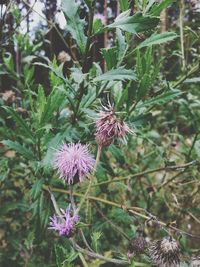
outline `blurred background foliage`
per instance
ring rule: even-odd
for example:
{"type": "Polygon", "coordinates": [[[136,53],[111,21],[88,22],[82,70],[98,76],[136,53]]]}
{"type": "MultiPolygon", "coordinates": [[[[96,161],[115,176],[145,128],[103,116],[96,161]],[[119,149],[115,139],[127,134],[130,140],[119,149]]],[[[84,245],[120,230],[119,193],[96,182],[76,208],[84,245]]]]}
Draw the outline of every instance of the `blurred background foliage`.
{"type": "MultiPolygon", "coordinates": [[[[69,201],[68,191],[63,193],[62,189],[68,190],[67,186],[60,181],[56,172],[52,168],[54,150],[63,142],[76,142],[89,143],[94,155],[97,149],[94,136],[96,111],[101,109],[101,102],[106,106],[108,98],[122,117],[135,130],[135,135],[129,136],[127,145],[113,144],[107,149],[103,150],[97,172],[98,185],[94,186],[91,194],[97,199],[92,201],[88,200],[81,211],[84,233],[94,249],[108,257],[115,256],[125,257],[127,253],[128,240],[108,222],[108,219],[122,229],[123,233],[130,238],[135,237],[141,228],[147,238],[154,240],[166,235],[166,228],[180,243],[182,253],[188,257],[200,249],[200,241],[194,237],[200,235],[199,159],[200,155],[199,123],[200,117],[199,66],[200,2],[196,0],[163,1],[141,0],[134,1],[120,0],[90,1],[63,1],[63,8],[60,1],[2,0],[0,4],[0,72],[1,104],[0,131],[1,138],[0,149],[1,156],[0,163],[1,217],[0,226],[1,266],[11,267],[54,266],[62,267],[73,266],[116,266],[97,259],[86,258],[86,265],[77,252],[71,248],[68,240],[63,237],[59,238],[48,230],[49,217],[54,213],[47,187],[51,187],[60,206],[64,208],[69,201]],[[134,24],[134,19],[125,24],[122,18],[115,19],[122,11],[128,22],[129,16],[140,16],[140,24],[134,24]],[[143,215],[152,218],[153,215],[166,224],[164,229],[147,220],[143,215]],[[137,216],[129,211],[126,207],[140,207],[142,216],[137,216]],[[171,229],[174,227],[191,234],[193,236],[171,229]]],[[[148,256],[138,256],[129,266],[150,266],[148,256]]],[[[75,187],[75,193],[83,194],[87,187],[87,181],[75,187]]]]}

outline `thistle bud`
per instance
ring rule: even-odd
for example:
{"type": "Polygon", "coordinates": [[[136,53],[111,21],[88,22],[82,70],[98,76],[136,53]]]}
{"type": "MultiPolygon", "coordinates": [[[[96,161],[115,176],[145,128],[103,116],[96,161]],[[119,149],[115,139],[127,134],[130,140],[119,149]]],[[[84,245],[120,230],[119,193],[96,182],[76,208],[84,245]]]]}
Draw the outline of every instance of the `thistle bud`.
{"type": "Polygon", "coordinates": [[[180,263],[180,251],[178,243],[172,237],[168,236],[161,239],[162,240],[155,241],[150,245],[149,250],[150,257],[154,265],[160,267],[178,267],[180,263]]]}
{"type": "Polygon", "coordinates": [[[130,261],[133,257],[134,257],[143,253],[144,253],[144,252],[147,247],[147,242],[143,236],[138,236],[130,240],[129,246],[128,247],[128,251],[127,255],[130,261]]]}
{"type": "Polygon", "coordinates": [[[191,257],[190,264],[189,266],[192,267],[200,267],[200,250],[199,253],[195,256],[191,257]]]}
{"type": "Polygon", "coordinates": [[[114,108],[110,106],[109,108],[103,108],[106,110],[99,112],[97,121],[96,122],[96,131],[95,135],[96,137],[96,141],[101,147],[105,147],[110,145],[115,139],[119,139],[125,142],[126,144],[126,137],[128,133],[132,133],[132,132],[126,123],[118,118],[117,118],[116,114],[113,109],[114,108]]]}

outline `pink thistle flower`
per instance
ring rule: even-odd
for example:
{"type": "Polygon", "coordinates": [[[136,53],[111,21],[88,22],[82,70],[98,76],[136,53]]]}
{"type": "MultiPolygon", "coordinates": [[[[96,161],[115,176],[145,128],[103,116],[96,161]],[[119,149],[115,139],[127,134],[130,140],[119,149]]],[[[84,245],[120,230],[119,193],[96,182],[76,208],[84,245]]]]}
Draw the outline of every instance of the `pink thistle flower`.
{"type": "Polygon", "coordinates": [[[57,168],[60,174],[60,178],[64,179],[68,184],[74,184],[82,181],[85,176],[89,173],[90,173],[94,166],[95,162],[95,161],[92,156],[89,152],[88,147],[87,145],[83,145],[79,143],[75,144],[71,143],[72,144],[63,144],[62,146],[57,152],[55,156],[55,160],[54,162],[55,168],[57,168]]]}
{"type": "Polygon", "coordinates": [[[104,147],[109,146],[114,140],[114,139],[118,138],[124,142],[125,144],[126,142],[126,137],[128,133],[132,133],[131,129],[128,126],[124,121],[120,120],[116,117],[116,114],[111,106],[108,108],[104,108],[106,109],[98,114],[98,118],[96,122],[96,132],[95,134],[97,143],[101,146],[104,147]]]}
{"type": "Polygon", "coordinates": [[[66,210],[60,209],[61,213],[61,215],[55,215],[52,217],[50,217],[50,221],[51,220],[49,225],[50,225],[49,229],[55,230],[61,236],[65,236],[70,237],[74,234],[75,230],[76,223],[80,220],[79,216],[75,214],[75,215],[72,216],[70,211],[70,207],[69,206],[66,210]]]}

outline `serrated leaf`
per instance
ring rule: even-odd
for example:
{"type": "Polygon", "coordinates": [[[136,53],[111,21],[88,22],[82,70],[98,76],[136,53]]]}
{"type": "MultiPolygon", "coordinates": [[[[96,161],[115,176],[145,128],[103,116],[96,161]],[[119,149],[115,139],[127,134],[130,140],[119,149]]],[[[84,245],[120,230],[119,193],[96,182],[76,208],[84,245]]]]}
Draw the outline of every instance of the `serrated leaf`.
{"type": "Polygon", "coordinates": [[[41,124],[44,124],[50,121],[50,119],[54,116],[54,112],[58,110],[64,99],[64,95],[61,91],[57,90],[58,91],[54,91],[48,96],[46,106],[45,104],[44,110],[41,116],[41,121],[40,119],[41,124]]]}
{"type": "Polygon", "coordinates": [[[66,18],[67,22],[67,28],[71,34],[74,40],[76,41],[79,48],[82,54],[84,54],[86,45],[87,39],[84,33],[84,20],[81,20],[78,13],[79,3],[78,3],[74,0],[62,0],[62,9],[66,18]]]}
{"type": "Polygon", "coordinates": [[[150,81],[150,77],[149,77],[148,73],[145,73],[142,77],[140,81],[138,90],[137,95],[137,100],[143,99],[145,96],[147,92],[149,85],[150,81]]]}
{"type": "Polygon", "coordinates": [[[121,11],[127,11],[125,10],[129,9],[129,0],[119,0],[119,3],[121,11]]]}
{"type": "Polygon", "coordinates": [[[117,69],[113,69],[101,75],[97,76],[94,80],[94,82],[105,81],[113,81],[113,80],[117,81],[132,80],[137,80],[136,75],[134,71],[129,69],[130,70],[123,68],[125,67],[121,67],[117,69]]]}
{"type": "Polygon", "coordinates": [[[135,15],[131,16],[129,16],[130,12],[129,10],[122,13],[116,18],[115,22],[107,26],[107,28],[120,28],[121,30],[129,32],[135,34],[148,30],[149,30],[157,26],[159,19],[154,17],[149,16],[145,16],[141,13],[136,13],[135,15]]]}
{"type": "Polygon", "coordinates": [[[43,180],[41,179],[39,180],[37,180],[33,185],[31,191],[31,195],[34,201],[35,200],[36,200],[40,193],[43,185],[43,180]]]}
{"type": "Polygon", "coordinates": [[[155,97],[140,104],[139,103],[137,107],[136,108],[138,109],[142,107],[148,107],[156,105],[162,105],[172,100],[176,97],[182,94],[182,93],[184,93],[179,90],[169,90],[166,92],[162,93],[162,94],[155,97]]]}
{"type": "Polygon", "coordinates": [[[177,39],[177,37],[176,33],[172,32],[163,32],[165,33],[155,34],[151,35],[151,36],[137,46],[137,48],[142,48],[147,46],[151,46],[156,44],[160,44],[174,40],[176,37],[177,39]]]}
{"type": "Polygon", "coordinates": [[[67,85],[72,92],[74,92],[74,89],[69,82],[67,78],[65,78],[62,71],[63,65],[60,65],[60,66],[56,68],[49,59],[46,58],[47,62],[49,63],[47,64],[39,62],[34,63],[34,65],[42,66],[49,69],[58,77],[67,85]]]}
{"type": "Polygon", "coordinates": [[[150,10],[149,14],[153,16],[159,16],[162,10],[163,10],[171,5],[174,1],[175,0],[163,0],[158,4],[154,5],[150,10]]]}
{"type": "Polygon", "coordinates": [[[3,106],[3,107],[11,116],[20,128],[23,130],[23,134],[30,138],[33,141],[35,141],[35,138],[33,134],[30,130],[30,128],[26,123],[18,114],[18,113],[11,108],[6,106],[3,106]]]}
{"type": "Polygon", "coordinates": [[[31,151],[25,147],[21,145],[21,144],[16,141],[15,142],[10,140],[3,140],[2,143],[10,148],[14,150],[23,156],[28,159],[33,160],[35,157],[32,151],[31,151]]]}
{"type": "Polygon", "coordinates": [[[116,29],[116,35],[118,47],[118,61],[120,61],[124,54],[126,48],[126,44],[125,37],[122,33],[120,29],[116,29]]]}
{"type": "Polygon", "coordinates": [[[99,242],[100,237],[101,239],[102,233],[100,232],[93,232],[91,236],[92,244],[93,249],[97,252],[98,252],[99,242]]]}
{"type": "Polygon", "coordinates": [[[109,70],[116,67],[117,65],[117,49],[116,47],[112,47],[110,48],[106,48],[102,49],[102,53],[104,58],[105,59],[108,70],[109,70]]]}
{"type": "Polygon", "coordinates": [[[36,100],[37,111],[39,123],[40,125],[41,121],[42,115],[44,111],[46,103],[46,99],[43,87],[40,85],[39,85],[38,89],[37,102],[36,100]]]}

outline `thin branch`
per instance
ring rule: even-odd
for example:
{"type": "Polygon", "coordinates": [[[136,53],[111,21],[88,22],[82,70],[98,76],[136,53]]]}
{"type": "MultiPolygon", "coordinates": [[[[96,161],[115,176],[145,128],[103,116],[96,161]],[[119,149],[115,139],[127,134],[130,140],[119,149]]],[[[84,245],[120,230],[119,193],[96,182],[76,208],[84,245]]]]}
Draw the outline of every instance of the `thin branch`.
{"type": "Polygon", "coordinates": [[[162,167],[154,169],[144,171],[136,174],[128,175],[127,177],[123,177],[114,179],[107,181],[102,182],[95,185],[92,186],[98,186],[111,183],[125,180],[129,179],[138,178],[144,176],[144,175],[156,172],[165,171],[176,171],[178,170],[187,168],[191,166],[198,165],[199,163],[199,162],[195,160],[181,165],[169,166],[162,167]]]}
{"type": "MultiPolygon", "coordinates": [[[[131,213],[132,215],[140,217],[146,220],[152,220],[152,218],[156,218],[157,223],[161,226],[163,226],[167,228],[169,228],[182,234],[198,239],[200,239],[200,236],[191,234],[171,225],[160,220],[155,216],[153,215],[149,216],[150,213],[144,209],[139,207],[128,207],[124,205],[120,204],[104,199],[98,197],[88,196],[87,195],[87,199],[91,200],[89,201],[94,201],[101,202],[107,205],[113,206],[124,210],[125,211],[131,213]],[[143,213],[149,214],[148,215],[148,216],[144,214],[143,213]]],[[[56,188],[52,188],[52,191],[57,192],[61,192],[67,194],[71,193],[70,192],[66,190],[56,188]]],[[[75,193],[73,194],[82,198],[83,194],[75,193]]],[[[48,187],[44,185],[43,189],[48,191],[48,187]]]]}
{"type": "Polygon", "coordinates": [[[103,260],[107,262],[116,263],[114,264],[121,265],[126,265],[127,267],[128,261],[115,259],[113,258],[108,258],[100,254],[89,251],[86,249],[81,248],[75,241],[75,240],[71,238],[70,240],[75,250],[77,250],[77,251],[82,253],[83,254],[88,255],[89,257],[98,259],[103,260]]]}

